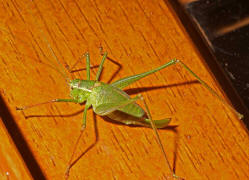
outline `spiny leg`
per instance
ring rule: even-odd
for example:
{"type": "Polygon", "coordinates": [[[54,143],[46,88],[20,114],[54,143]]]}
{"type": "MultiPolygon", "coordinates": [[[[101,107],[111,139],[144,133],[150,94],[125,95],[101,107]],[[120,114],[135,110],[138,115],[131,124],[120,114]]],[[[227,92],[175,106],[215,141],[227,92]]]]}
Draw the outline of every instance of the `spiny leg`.
{"type": "Polygon", "coordinates": [[[217,98],[226,106],[231,110],[237,115],[239,119],[243,119],[243,115],[238,112],[229,104],[219,95],[205,82],[198,76],[186,65],[181,61],[176,59],[172,59],[172,60],[165,64],[161,66],[150,71],[146,72],[140,74],[127,77],[120,79],[112,83],[112,85],[121,89],[122,89],[135,82],[147,76],[163,69],[172,65],[174,65],[178,63],[192,75],[206,88],[209,92],[217,98]]]}
{"type": "MultiPolygon", "coordinates": [[[[102,106],[96,109],[95,111],[97,114],[106,115],[104,114],[109,113],[118,109],[128,104],[133,103],[139,99],[141,97],[137,96],[134,98],[128,99],[128,100],[123,102],[117,103],[105,104],[102,106]]],[[[87,111],[91,106],[92,105],[87,103],[89,102],[86,102],[86,103],[83,115],[83,122],[80,134],[74,146],[72,154],[70,159],[65,173],[66,179],[69,177],[70,170],[77,161],[73,161],[73,158],[75,154],[77,147],[79,143],[79,141],[86,126],[86,119],[87,111]]]]}
{"type": "Polygon", "coordinates": [[[186,65],[181,61],[179,60],[175,60],[176,63],[178,63],[191,74],[205,87],[208,91],[218,99],[227,107],[231,110],[237,115],[239,119],[242,119],[243,117],[244,116],[237,111],[229,104],[219,95],[205,82],[186,65]]]}
{"type": "Polygon", "coordinates": [[[147,76],[163,69],[167,67],[176,63],[175,60],[172,60],[167,63],[159,67],[149,71],[139,74],[131,76],[126,77],[118,80],[110,84],[112,85],[121,89],[122,89],[135,82],[147,76]]]}
{"type": "Polygon", "coordinates": [[[77,161],[72,162],[76,151],[78,145],[84,130],[86,127],[86,123],[87,111],[91,106],[91,104],[86,103],[83,115],[83,119],[82,126],[80,132],[80,134],[77,139],[75,144],[74,145],[73,151],[72,153],[69,161],[67,167],[65,174],[66,178],[65,176],[66,180],[69,176],[70,170],[77,161]]]}
{"type": "MultiPolygon", "coordinates": [[[[69,172],[71,168],[74,164],[75,163],[71,163],[73,159],[75,152],[76,149],[79,141],[82,135],[83,131],[86,126],[86,119],[87,109],[91,106],[87,104],[86,105],[86,106],[84,110],[83,119],[83,123],[80,134],[75,144],[72,155],[71,156],[70,160],[68,164],[69,164],[67,168],[66,175],[66,179],[68,178],[69,174],[69,172]]],[[[21,107],[16,107],[17,110],[23,110],[34,107],[39,106],[45,104],[47,104],[57,102],[71,102],[80,103],[76,100],[72,99],[55,99],[48,101],[32,105],[21,107]]]]}
{"type": "MultiPolygon", "coordinates": [[[[86,120],[87,110],[90,108],[91,104],[86,103],[83,115],[83,119],[82,126],[79,137],[78,137],[73,149],[73,152],[69,161],[65,175],[66,175],[66,179],[68,178],[69,174],[69,172],[71,168],[75,163],[75,162],[72,163],[73,158],[78,145],[79,141],[86,126],[86,120]]],[[[72,99],[54,99],[49,101],[48,101],[32,105],[21,107],[16,107],[16,110],[23,110],[38,106],[45,104],[47,104],[57,102],[69,102],[80,103],[76,100],[72,99]]]]}
{"type": "Polygon", "coordinates": [[[172,174],[172,176],[178,178],[173,171],[168,160],[166,153],[161,141],[160,137],[158,133],[157,128],[153,119],[152,118],[151,114],[147,105],[142,95],[140,95],[140,98],[144,104],[144,105],[146,109],[147,114],[151,124],[153,130],[157,140],[158,145],[159,144],[161,151],[162,151],[167,165],[172,174]]]}
{"type": "MultiPolygon", "coordinates": [[[[169,162],[167,158],[166,153],[164,149],[157,131],[157,129],[154,121],[152,120],[150,112],[147,105],[144,100],[142,96],[140,94],[135,97],[118,103],[107,103],[102,106],[96,107],[95,112],[98,114],[103,115],[107,115],[127,105],[135,102],[140,99],[144,102],[146,108],[147,114],[150,120],[151,125],[155,133],[157,140],[158,143],[163,153],[166,160],[168,166],[173,175],[173,177],[177,177],[173,172],[173,171],[170,166],[169,162]]],[[[123,123],[127,124],[124,122],[123,122],[123,123]]]]}

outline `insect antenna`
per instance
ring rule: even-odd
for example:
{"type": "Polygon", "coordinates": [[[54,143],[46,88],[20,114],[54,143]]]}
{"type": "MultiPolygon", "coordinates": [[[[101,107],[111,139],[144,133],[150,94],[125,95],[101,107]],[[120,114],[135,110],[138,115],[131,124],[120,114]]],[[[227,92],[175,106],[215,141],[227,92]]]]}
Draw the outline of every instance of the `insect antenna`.
{"type": "Polygon", "coordinates": [[[64,70],[63,66],[58,59],[50,45],[49,43],[48,46],[50,50],[57,62],[62,68],[62,71],[59,70],[59,68],[56,68],[58,71],[64,78],[67,84],[69,85],[70,79],[68,75],[67,75],[65,70],[64,70]]]}
{"type": "MultiPolygon", "coordinates": [[[[55,53],[50,44],[46,38],[47,37],[43,36],[44,39],[48,47],[54,58],[57,62],[61,68],[62,70],[61,72],[60,69],[55,66],[55,69],[58,70],[56,71],[60,73],[65,80],[67,85],[69,85],[70,81],[70,79],[68,75],[67,76],[65,69],[64,71],[64,67],[59,60],[55,54],[55,53]]],[[[47,59],[48,59],[48,57],[44,55],[47,59]]],[[[44,35],[43,30],[42,33],[44,35]]],[[[53,64],[55,63],[50,62],[53,64]]]]}
{"type": "MultiPolygon", "coordinates": [[[[56,60],[58,64],[62,67],[62,71],[58,68],[57,67],[55,64],[49,61],[49,62],[53,64],[53,66],[49,65],[50,66],[60,74],[65,80],[67,84],[68,85],[69,85],[70,79],[68,75],[66,73],[63,66],[58,59],[53,50],[50,44],[46,38],[43,31],[41,29],[40,31],[43,35],[43,37],[46,43],[47,44],[50,51],[56,60]]],[[[4,33],[12,35],[11,32],[10,32],[4,28],[2,27],[0,27],[0,30],[4,33]]],[[[45,58],[48,59],[50,59],[43,53],[42,53],[45,58]]],[[[18,38],[21,42],[22,40],[18,38]]],[[[15,38],[17,38],[16,36],[15,38]]]]}

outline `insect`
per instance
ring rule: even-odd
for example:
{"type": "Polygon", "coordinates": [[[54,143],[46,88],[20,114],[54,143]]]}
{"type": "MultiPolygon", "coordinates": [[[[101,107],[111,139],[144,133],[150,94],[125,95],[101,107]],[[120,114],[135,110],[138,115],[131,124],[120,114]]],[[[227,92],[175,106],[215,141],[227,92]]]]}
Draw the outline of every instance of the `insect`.
{"type": "MultiPolygon", "coordinates": [[[[103,55],[103,56],[97,72],[95,80],[90,80],[90,58],[89,53],[85,53],[86,63],[86,72],[87,76],[86,80],[76,79],[71,80],[66,77],[66,81],[70,88],[70,98],[66,99],[54,99],[46,102],[28,106],[17,108],[17,110],[22,110],[43,104],[50,103],[58,102],[62,102],[85,103],[85,108],[83,114],[83,118],[81,131],[81,135],[86,127],[87,115],[87,111],[91,106],[95,113],[101,116],[107,116],[113,120],[127,125],[136,125],[150,127],[153,129],[158,143],[163,154],[167,165],[173,177],[178,178],[173,171],[167,158],[166,153],[162,144],[156,128],[163,128],[167,126],[170,122],[170,118],[167,118],[159,120],[153,120],[147,104],[144,99],[142,95],[138,95],[132,99],[127,93],[125,93],[122,89],[139,80],[154,73],[172,65],[179,64],[197,79],[203,86],[232,110],[240,117],[243,117],[228,104],[209,86],[202,80],[187,66],[181,61],[176,59],[171,60],[165,64],[159,67],[143,73],[131,76],[126,77],[118,80],[110,84],[108,84],[99,81],[100,75],[102,71],[104,62],[107,58],[107,51],[103,55]],[[145,110],[135,102],[139,100],[142,100],[145,110]]],[[[72,163],[73,158],[74,154],[76,148],[74,148],[66,173],[67,177],[71,168],[74,163],[72,163]]],[[[54,54],[52,49],[50,48],[51,51],[59,63],[58,59],[54,54]]]]}

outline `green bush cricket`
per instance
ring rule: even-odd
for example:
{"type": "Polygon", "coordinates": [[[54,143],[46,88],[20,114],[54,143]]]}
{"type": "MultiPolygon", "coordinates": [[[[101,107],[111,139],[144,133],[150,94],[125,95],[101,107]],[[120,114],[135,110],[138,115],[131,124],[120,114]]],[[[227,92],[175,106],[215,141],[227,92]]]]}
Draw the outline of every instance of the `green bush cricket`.
{"type": "MultiPolygon", "coordinates": [[[[173,177],[178,178],[172,168],[167,158],[165,150],[161,142],[161,140],[157,131],[157,128],[163,128],[167,126],[170,121],[170,118],[167,118],[159,120],[152,120],[152,117],[148,107],[142,95],[137,95],[136,97],[132,98],[121,89],[123,89],[133,83],[147,76],[163,69],[167,67],[172,65],[179,64],[197,79],[202,85],[235,113],[240,118],[244,117],[239,113],[231,106],[224,101],[222,97],[218,95],[215,91],[202,80],[187,66],[181,61],[176,59],[171,60],[165,64],[159,67],[143,73],[131,76],[126,77],[118,80],[110,84],[107,84],[99,81],[100,75],[102,71],[104,62],[107,58],[107,52],[105,52],[102,59],[97,72],[95,80],[90,80],[90,58],[89,53],[85,53],[86,63],[86,72],[87,76],[86,80],[75,79],[71,80],[66,76],[65,72],[61,74],[65,76],[67,84],[70,86],[70,99],[55,99],[45,102],[29,106],[26,106],[21,108],[17,108],[17,110],[22,110],[43,104],[57,102],[62,102],[85,103],[85,108],[83,114],[83,118],[81,132],[79,139],[82,133],[86,127],[87,111],[91,106],[95,113],[101,116],[107,116],[111,119],[118,122],[122,123],[126,125],[136,125],[150,127],[152,128],[155,134],[157,141],[166,161],[166,163],[173,177]],[[144,107],[145,107],[145,111],[135,102],[139,100],[143,101],[144,107]]],[[[72,162],[76,147],[77,147],[78,139],[74,149],[66,171],[66,177],[70,176],[69,175],[70,168],[76,163],[72,162]]],[[[55,55],[51,47],[49,46],[51,51],[58,63],[60,62],[55,55]]]]}

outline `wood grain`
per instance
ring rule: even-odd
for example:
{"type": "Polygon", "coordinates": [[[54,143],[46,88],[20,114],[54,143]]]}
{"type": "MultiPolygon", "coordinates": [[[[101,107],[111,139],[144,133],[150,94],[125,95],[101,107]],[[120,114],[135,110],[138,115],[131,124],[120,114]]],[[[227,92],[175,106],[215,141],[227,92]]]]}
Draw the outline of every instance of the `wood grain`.
{"type": "MultiPolygon", "coordinates": [[[[113,81],[123,77],[143,72],[159,66],[174,58],[179,58],[220,94],[224,96],[220,87],[204,63],[205,58],[198,52],[198,45],[194,45],[168,4],[161,0],[157,1],[144,0],[128,1],[123,0],[111,1],[88,1],[66,0],[18,1],[2,1],[0,5],[0,45],[1,95],[9,110],[16,128],[7,127],[10,135],[2,137],[6,142],[10,136],[22,137],[27,145],[22,147],[17,137],[13,139],[15,146],[3,146],[11,150],[16,147],[20,154],[26,154],[22,160],[17,161],[15,167],[7,160],[11,154],[1,155],[1,177],[7,172],[9,167],[16,168],[9,175],[9,179],[19,179],[14,173],[21,173],[26,177],[30,177],[29,172],[34,179],[62,179],[81,126],[83,106],[67,103],[56,103],[33,108],[20,112],[15,110],[16,106],[23,106],[42,102],[56,98],[68,98],[69,90],[64,79],[58,71],[67,66],[71,67],[86,51],[90,52],[92,66],[98,65],[101,58],[99,51],[100,44],[109,54],[109,60],[105,64],[101,79],[105,82],[113,81]],[[62,65],[58,64],[49,49],[49,43],[62,65]]],[[[187,72],[177,65],[163,70],[131,85],[126,91],[132,96],[136,93],[142,93],[145,97],[154,119],[172,117],[172,125],[178,125],[176,129],[170,128],[159,131],[170,162],[174,168],[177,175],[187,179],[249,179],[249,145],[248,132],[234,114],[214,97],[187,72]]],[[[69,179],[167,179],[169,172],[151,129],[140,127],[132,127],[110,123],[101,117],[94,117],[91,109],[88,113],[87,127],[81,140],[77,152],[77,156],[83,155],[71,170],[69,179]]],[[[85,70],[81,70],[69,75],[73,78],[86,78],[85,70]]],[[[85,68],[85,61],[83,60],[77,65],[77,69],[85,68]]],[[[91,77],[95,77],[97,69],[93,67],[91,77]]],[[[1,123],[1,129],[6,127],[1,123]]]]}
{"type": "Polygon", "coordinates": [[[8,180],[11,175],[11,179],[32,179],[28,170],[20,155],[15,146],[5,127],[2,122],[3,122],[1,117],[0,126],[0,143],[1,141],[0,148],[0,158],[1,162],[0,167],[1,170],[0,179],[4,179],[8,180]]]}

